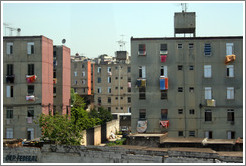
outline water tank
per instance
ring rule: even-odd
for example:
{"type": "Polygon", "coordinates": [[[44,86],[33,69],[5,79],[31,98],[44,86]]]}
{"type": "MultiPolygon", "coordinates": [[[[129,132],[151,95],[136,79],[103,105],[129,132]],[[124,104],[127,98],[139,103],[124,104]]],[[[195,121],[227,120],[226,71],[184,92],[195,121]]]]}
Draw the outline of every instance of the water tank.
{"type": "Polygon", "coordinates": [[[184,33],[182,34],[189,33],[193,33],[194,37],[195,35],[196,23],[195,17],[196,18],[195,12],[178,12],[180,13],[175,13],[174,18],[174,32],[175,34],[184,33]]]}

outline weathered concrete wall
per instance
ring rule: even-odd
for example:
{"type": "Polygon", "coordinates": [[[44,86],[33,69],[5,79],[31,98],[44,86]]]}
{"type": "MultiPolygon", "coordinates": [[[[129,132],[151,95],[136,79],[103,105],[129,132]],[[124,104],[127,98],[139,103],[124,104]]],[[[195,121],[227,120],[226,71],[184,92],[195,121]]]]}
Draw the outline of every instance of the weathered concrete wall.
{"type": "Polygon", "coordinates": [[[94,129],[94,145],[100,145],[101,143],[101,126],[96,126],[94,129]]]}
{"type": "Polygon", "coordinates": [[[26,163],[30,162],[41,163],[187,163],[202,163],[235,162],[243,162],[243,157],[233,156],[228,157],[222,156],[224,157],[219,156],[216,152],[201,152],[192,151],[166,150],[163,148],[152,148],[141,147],[135,148],[113,147],[91,146],[71,146],[51,145],[47,144],[40,148],[28,147],[15,147],[17,148],[4,147],[3,152],[3,163],[26,163]]]}
{"type": "Polygon", "coordinates": [[[119,119],[115,119],[117,120],[113,120],[109,122],[107,122],[106,126],[107,124],[107,131],[106,129],[107,133],[106,135],[107,139],[109,139],[111,131],[114,133],[120,132],[119,131],[119,119]]]}

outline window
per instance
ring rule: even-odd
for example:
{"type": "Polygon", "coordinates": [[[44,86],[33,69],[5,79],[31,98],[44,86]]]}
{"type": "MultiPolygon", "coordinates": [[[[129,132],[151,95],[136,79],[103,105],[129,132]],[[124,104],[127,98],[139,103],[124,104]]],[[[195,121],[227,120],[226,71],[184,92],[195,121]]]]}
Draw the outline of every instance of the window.
{"type": "Polygon", "coordinates": [[[86,80],[82,80],[82,84],[85,84],[86,82],[86,80]]]}
{"type": "Polygon", "coordinates": [[[35,71],[34,72],[35,67],[34,69],[34,64],[28,64],[28,75],[34,75],[35,71]]]}
{"type": "Polygon", "coordinates": [[[27,45],[27,54],[34,54],[34,42],[28,42],[27,45]]]}
{"type": "Polygon", "coordinates": [[[108,97],[108,103],[111,103],[111,97],[108,97]]]}
{"type": "Polygon", "coordinates": [[[119,77],[115,77],[116,81],[118,78],[119,77]]]}
{"type": "Polygon", "coordinates": [[[101,67],[98,67],[97,70],[98,73],[101,73],[101,67]]]}
{"type": "Polygon", "coordinates": [[[56,94],[56,87],[53,87],[53,94],[56,94]]]}
{"type": "Polygon", "coordinates": [[[233,131],[228,131],[227,133],[228,139],[235,139],[235,132],[233,131]]]}
{"type": "Polygon", "coordinates": [[[123,77],[120,78],[123,79],[123,77]]]}
{"type": "Polygon", "coordinates": [[[178,109],[178,114],[183,114],[183,109],[178,109]]]}
{"type": "Polygon", "coordinates": [[[205,134],[205,138],[212,139],[212,131],[206,131],[205,134]]]}
{"type": "Polygon", "coordinates": [[[183,136],[183,131],[178,131],[178,135],[179,137],[183,136]]]}
{"type": "Polygon", "coordinates": [[[85,77],[85,71],[82,72],[82,77],[85,77]]]}
{"type": "Polygon", "coordinates": [[[212,121],[212,111],[210,110],[205,110],[205,121],[212,121]]]}
{"type": "Polygon", "coordinates": [[[121,110],[123,110],[123,107],[121,107],[121,110]]]}
{"type": "Polygon", "coordinates": [[[98,93],[101,93],[101,87],[98,87],[98,93]]]}
{"type": "Polygon", "coordinates": [[[145,95],[146,90],[145,87],[140,87],[139,90],[139,99],[146,99],[146,93],[145,95]]]}
{"type": "Polygon", "coordinates": [[[28,85],[28,95],[33,95],[34,93],[34,85],[28,85]]]}
{"type": "Polygon", "coordinates": [[[111,87],[108,87],[108,93],[111,93],[111,87]]]}
{"type": "Polygon", "coordinates": [[[30,140],[34,139],[34,129],[32,128],[28,128],[27,131],[27,139],[30,140]]]}
{"type": "Polygon", "coordinates": [[[77,85],[77,80],[76,81],[75,79],[74,84],[77,85]]]}
{"type": "Polygon", "coordinates": [[[195,137],[195,131],[189,131],[189,136],[191,137],[195,137]]]}
{"type": "Polygon", "coordinates": [[[7,75],[9,76],[13,75],[13,64],[7,64],[7,75]]]}
{"type": "Polygon", "coordinates": [[[183,87],[178,87],[178,92],[183,92],[183,87]]]}
{"type": "Polygon", "coordinates": [[[27,117],[34,117],[34,107],[28,107],[27,113],[27,117]]]}
{"type": "Polygon", "coordinates": [[[77,88],[73,88],[75,93],[77,93],[77,88]]]}
{"type": "Polygon", "coordinates": [[[189,110],[190,115],[191,114],[195,114],[195,110],[194,109],[190,109],[192,110],[189,110]]]}
{"type": "Polygon", "coordinates": [[[6,138],[13,138],[13,128],[6,128],[6,138]]]}
{"type": "Polygon", "coordinates": [[[234,99],[234,87],[227,87],[227,99],[234,99]]]}
{"type": "Polygon", "coordinates": [[[131,88],[129,86],[128,88],[128,92],[131,92],[131,88]]]}
{"type": "Polygon", "coordinates": [[[118,110],[118,107],[116,107],[116,110],[118,110]]]}
{"type": "Polygon", "coordinates": [[[193,93],[194,91],[194,87],[190,87],[189,90],[189,92],[193,93]]]}
{"type": "Polygon", "coordinates": [[[161,120],[167,120],[168,114],[168,109],[161,109],[161,120]]]}
{"type": "Polygon", "coordinates": [[[121,90],[123,90],[123,87],[120,87],[121,90]]]}
{"type": "Polygon", "coordinates": [[[178,49],[181,49],[182,48],[182,44],[178,44],[178,49]]]}
{"type": "Polygon", "coordinates": [[[112,113],[111,112],[111,107],[108,107],[108,112],[112,113]]]}
{"type": "Polygon", "coordinates": [[[131,67],[128,67],[127,69],[129,74],[131,71],[131,67]]]}
{"type": "Polygon", "coordinates": [[[121,101],[123,98],[124,97],[121,97],[121,101]]]}
{"type": "Polygon", "coordinates": [[[56,78],[56,71],[54,69],[53,74],[53,78],[56,78]]]}
{"type": "Polygon", "coordinates": [[[194,70],[194,66],[192,65],[190,65],[189,68],[189,70],[194,70]]]}
{"type": "Polygon", "coordinates": [[[178,65],[178,70],[182,70],[183,68],[183,66],[182,65],[178,65]]]}
{"type": "Polygon", "coordinates": [[[204,45],[204,55],[207,56],[211,56],[211,45],[208,43],[204,45]]]}
{"type": "Polygon", "coordinates": [[[139,66],[139,78],[146,78],[146,70],[145,66],[139,66]]]}
{"type": "Polygon", "coordinates": [[[231,43],[226,43],[226,55],[232,55],[234,51],[233,49],[233,45],[235,44],[231,43]]]}
{"type": "Polygon", "coordinates": [[[194,48],[194,44],[193,43],[189,43],[189,49],[193,49],[194,48]]]}
{"type": "Polygon", "coordinates": [[[74,74],[75,78],[77,76],[77,72],[75,70],[74,74]]]}
{"type": "Polygon", "coordinates": [[[9,97],[7,98],[12,97],[13,97],[13,93],[14,87],[12,86],[6,86],[6,97],[9,97]]]}
{"type": "Polygon", "coordinates": [[[101,77],[98,77],[98,83],[101,83],[101,77]]]}
{"type": "Polygon", "coordinates": [[[118,100],[118,97],[115,97],[115,100],[118,100]]]}
{"type": "Polygon", "coordinates": [[[146,119],[146,110],[144,109],[140,109],[139,112],[139,119],[146,119]]]}
{"type": "Polygon", "coordinates": [[[161,66],[160,71],[160,76],[168,77],[167,74],[167,66],[161,66]]]}
{"type": "Polygon", "coordinates": [[[131,103],[131,97],[128,97],[128,103],[131,103]]]}
{"type": "Polygon", "coordinates": [[[8,42],[7,45],[7,53],[8,55],[13,54],[13,43],[12,42],[8,42]]]}
{"type": "Polygon", "coordinates": [[[131,107],[128,107],[128,113],[131,113],[131,107]]]}
{"type": "Polygon", "coordinates": [[[160,51],[167,51],[167,44],[161,44],[160,47],[160,51]]]}
{"type": "Polygon", "coordinates": [[[56,51],[53,51],[53,58],[56,59],[56,51]]]}
{"type": "Polygon", "coordinates": [[[146,48],[145,44],[139,44],[138,55],[146,55],[146,48]]]}
{"type": "Polygon", "coordinates": [[[6,118],[8,119],[12,119],[13,117],[13,108],[7,108],[6,111],[7,111],[6,118]]]}
{"type": "Polygon", "coordinates": [[[101,104],[101,97],[98,97],[98,104],[101,104]]]}
{"type": "Polygon", "coordinates": [[[212,88],[210,87],[205,87],[205,99],[207,100],[208,99],[212,99],[212,88]]]}
{"type": "Polygon", "coordinates": [[[204,65],[204,77],[207,78],[211,78],[212,74],[212,72],[211,65],[204,65]]]}
{"type": "Polygon", "coordinates": [[[117,90],[118,88],[116,85],[115,89],[117,90]]]}
{"type": "Polygon", "coordinates": [[[234,77],[234,65],[227,65],[227,77],[234,77]]]}
{"type": "Polygon", "coordinates": [[[167,90],[161,90],[161,97],[162,101],[163,99],[167,99],[167,90]]]}
{"type": "Polygon", "coordinates": [[[131,82],[131,77],[128,77],[128,82],[131,82]]]}
{"type": "Polygon", "coordinates": [[[77,68],[77,63],[74,63],[74,68],[77,68]]]}
{"type": "Polygon", "coordinates": [[[107,72],[111,72],[111,67],[108,67],[107,70],[107,72]]]}
{"type": "Polygon", "coordinates": [[[82,64],[82,68],[86,67],[84,66],[86,65],[82,64]]]}
{"type": "Polygon", "coordinates": [[[111,77],[108,77],[108,83],[111,83],[111,77]]]}
{"type": "Polygon", "coordinates": [[[227,121],[235,122],[234,121],[234,110],[232,109],[228,109],[227,112],[227,121]]]}

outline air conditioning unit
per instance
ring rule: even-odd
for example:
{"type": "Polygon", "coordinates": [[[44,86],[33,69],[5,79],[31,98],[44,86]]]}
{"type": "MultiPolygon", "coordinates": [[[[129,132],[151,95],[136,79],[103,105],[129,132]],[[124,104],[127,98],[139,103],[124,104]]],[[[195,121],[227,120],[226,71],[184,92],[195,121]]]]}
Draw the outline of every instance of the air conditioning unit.
{"type": "Polygon", "coordinates": [[[216,101],[213,99],[208,99],[207,102],[207,106],[215,107],[216,105],[216,101]]]}

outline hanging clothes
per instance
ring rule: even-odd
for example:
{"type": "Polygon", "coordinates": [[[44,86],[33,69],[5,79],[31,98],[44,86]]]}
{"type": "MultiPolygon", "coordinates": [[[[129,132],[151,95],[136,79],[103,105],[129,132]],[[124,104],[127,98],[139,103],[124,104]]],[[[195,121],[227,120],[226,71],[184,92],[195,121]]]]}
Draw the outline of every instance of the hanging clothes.
{"type": "Polygon", "coordinates": [[[166,62],[167,55],[161,55],[161,62],[166,62]]]}
{"type": "Polygon", "coordinates": [[[33,95],[29,96],[26,96],[26,101],[35,101],[35,96],[33,95]]]}
{"type": "Polygon", "coordinates": [[[137,127],[137,131],[141,133],[146,131],[147,127],[147,120],[145,121],[138,121],[137,127]]]}
{"type": "Polygon", "coordinates": [[[169,126],[169,120],[164,120],[166,121],[160,121],[160,126],[161,124],[163,128],[164,127],[167,129],[169,126]]]}
{"type": "Polygon", "coordinates": [[[232,55],[227,55],[225,60],[225,64],[227,64],[231,62],[235,61],[236,57],[233,53],[232,55]]]}
{"type": "Polygon", "coordinates": [[[163,78],[165,79],[165,90],[169,89],[168,88],[168,78],[167,77],[163,78]]]}
{"type": "Polygon", "coordinates": [[[146,81],[147,80],[143,79],[141,81],[141,87],[146,87],[146,81]]]}
{"type": "Polygon", "coordinates": [[[164,78],[160,78],[160,90],[165,90],[165,79],[164,78]]]}
{"type": "Polygon", "coordinates": [[[131,82],[128,82],[128,88],[131,88],[131,82]]]}
{"type": "Polygon", "coordinates": [[[34,82],[36,80],[37,76],[35,75],[27,75],[26,78],[27,82],[30,83],[34,82]]]}

